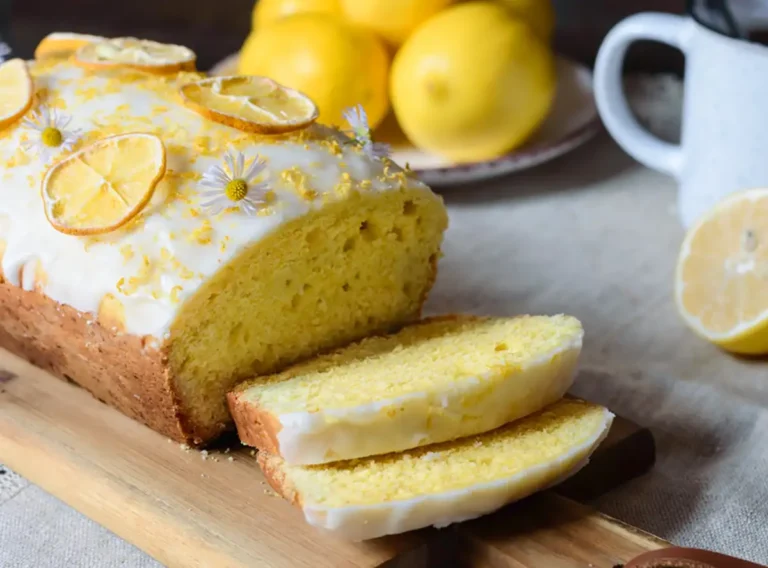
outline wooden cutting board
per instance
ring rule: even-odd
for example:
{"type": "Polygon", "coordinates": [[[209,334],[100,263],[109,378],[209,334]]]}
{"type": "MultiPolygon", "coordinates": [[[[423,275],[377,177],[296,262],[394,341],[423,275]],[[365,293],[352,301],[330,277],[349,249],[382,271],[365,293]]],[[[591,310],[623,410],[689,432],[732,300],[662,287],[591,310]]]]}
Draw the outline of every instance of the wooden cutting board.
{"type": "MultiPolygon", "coordinates": [[[[169,566],[190,567],[254,567],[297,568],[397,566],[468,566],[554,568],[612,567],[644,551],[664,546],[663,542],[550,492],[510,506],[495,515],[440,531],[430,529],[361,543],[344,542],[306,526],[299,513],[269,490],[249,451],[232,438],[203,459],[200,451],[184,449],[92,398],[86,391],[53,377],[0,349],[0,460],[22,475],[169,566]]],[[[589,467],[557,490],[560,495],[583,499],[605,491],[651,467],[654,457],[653,441],[649,432],[619,418],[589,467]]]]}

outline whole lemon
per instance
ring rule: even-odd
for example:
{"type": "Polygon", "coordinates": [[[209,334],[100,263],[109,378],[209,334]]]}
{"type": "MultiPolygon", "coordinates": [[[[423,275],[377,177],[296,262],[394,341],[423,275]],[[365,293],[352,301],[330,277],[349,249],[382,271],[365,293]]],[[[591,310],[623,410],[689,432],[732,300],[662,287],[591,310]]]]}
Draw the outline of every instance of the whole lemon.
{"type": "Polygon", "coordinates": [[[340,0],[343,14],[346,20],[355,25],[369,30],[377,34],[392,46],[399,46],[406,40],[417,26],[450,4],[454,0],[340,0]]]}
{"type": "Polygon", "coordinates": [[[507,8],[516,16],[526,21],[542,40],[550,41],[555,25],[555,12],[550,0],[496,0],[501,4],[507,8]]]}
{"type": "Polygon", "coordinates": [[[399,51],[393,64],[390,91],[393,108],[403,130],[412,142],[421,148],[458,162],[485,160],[500,156],[523,143],[546,117],[555,95],[556,77],[554,55],[528,26],[499,4],[490,1],[459,4],[438,14],[420,26],[399,51]]]}
{"type": "MultiPolygon", "coordinates": [[[[515,16],[525,21],[541,39],[548,42],[551,38],[555,25],[555,11],[553,6],[551,0],[493,0],[505,7],[515,16]]],[[[466,2],[475,0],[462,0],[466,2]]]]}
{"type": "Polygon", "coordinates": [[[258,0],[253,8],[252,17],[252,28],[256,30],[287,16],[303,13],[323,13],[339,15],[341,11],[338,0],[258,0]]]}
{"type": "Polygon", "coordinates": [[[382,41],[369,32],[355,28],[335,17],[319,14],[302,14],[284,18],[257,32],[251,34],[241,51],[239,70],[241,74],[266,76],[308,95],[318,106],[320,112],[319,121],[330,124],[345,125],[341,113],[347,108],[360,104],[366,109],[371,129],[384,118],[389,106],[387,90],[389,66],[388,56],[382,41]]]}

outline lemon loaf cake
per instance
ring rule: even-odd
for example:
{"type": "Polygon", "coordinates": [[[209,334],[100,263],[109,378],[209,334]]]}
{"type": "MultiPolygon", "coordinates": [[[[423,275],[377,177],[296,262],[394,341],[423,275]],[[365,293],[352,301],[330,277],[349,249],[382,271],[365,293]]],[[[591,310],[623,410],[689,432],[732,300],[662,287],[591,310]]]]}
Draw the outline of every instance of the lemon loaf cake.
{"type": "Polygon", "coordinates": [[[301,509],[308,523],[354,540],[363,540],[407,531],[432,525],[439,527],[477,517],[560,482],[580,469],[608,432],[613,416],[606,408],[576,400],[562,400],[538,413],[488,433],[400,453],[331,464],[308,466],[290,466],[280,456],[259,452],[258,460],[271,487],[301,509]]]}
{"type": "Polygon", "coordinates": [[[97,397],[173,439],[203,444],[231,425],[225,394],[241,379],[274,372],[299,359],[414,321],[432,284],[447,218],[442,201],[408,171],[397,167],[370,138],[362,108],[355,111],[351,134],[313,122],[318,110],[305,96],[264,78],[238,77],[210,79],[192,70],[195,54],[186,48],[127,38],[110,39],[61,34],[52,36],[36,61],[13,60],[0,65],[0,83],[5,97],[0,106],[0,184],[0,345],[91,391],[97,397]]]}
{"type": "Polygon", "coordinates": [[[280,373],[240,384],[229,396],[230,407],[242,442],[281,456],[287,463],[308,465],[388,453],[485,432],[537,411],[561,398],[572,384],[584,332],[578,320],[567,316],[527,316],[512,318],[485,318],[469,316],[448,316],[429,319],[409,326],[392,335],[371,337],[332,353],[296,365],[280,373]]]}

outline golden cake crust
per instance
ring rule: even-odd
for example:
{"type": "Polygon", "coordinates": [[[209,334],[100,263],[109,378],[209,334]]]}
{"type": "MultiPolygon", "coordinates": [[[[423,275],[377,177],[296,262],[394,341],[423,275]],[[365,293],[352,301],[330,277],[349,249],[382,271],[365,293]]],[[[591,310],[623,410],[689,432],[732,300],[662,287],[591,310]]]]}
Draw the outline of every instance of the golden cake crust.
{"type": "Polygon", "coordinates": [[[27,291],[0,280],[0,346],[23,358],[61,379],[77,383],[98,399],[114,407],[128,416],[177,441],[197,444],[214,437],[227,427],[223,423],[217,428],[202,428],[190,422],[183,413],[162,351],[148,345],[138,336],[116,333],[103,325],[92,316],[63,305],[36,291],[27,291]]]}
{"type": "Polygon", "coordinates": [[[237,427],[238,436],[243,444],[254,447],[260,450],[279,455],[280,451],[279,443],[277,436],[282,427],[277,417],[257,405],[242,401],[240,396],[244,390],[238,388],[227,394],[230,411],[237,427]]]}
{"type": "Polygon", "coordinates": [[[285,472],[281,470],[278,464],[278,459],[269,453],[264,451],[259,451],[257,457],[257,461],[267,482],[279,495],[295,506],[301,508],[303,504],[300,495],[287,478],[285,472]]]}

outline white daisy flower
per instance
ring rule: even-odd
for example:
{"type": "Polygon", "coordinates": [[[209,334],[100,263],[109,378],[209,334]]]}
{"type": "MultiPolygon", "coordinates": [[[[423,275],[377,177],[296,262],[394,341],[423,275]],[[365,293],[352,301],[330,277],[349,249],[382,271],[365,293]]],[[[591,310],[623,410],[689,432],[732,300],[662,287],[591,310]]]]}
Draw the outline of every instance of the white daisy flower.
{"type": "Polygon", "coordinates": [[[266,181],[255,181],[266,170],[266,163],[258,154],[253,160],[247,169],[244,168],[245,159],[242,153],[228,151],[224,158],[225,164],[229,172],[219,164],[212,165],[203,175],[201,185],[210,189],[200,194],[208,200],[201,202],[201,206],[214,216],[227,208],[236,207],[248,215],[255,215],[258,211],[258,206],[266,203],[266,194],[271,188],[266,181]]]}
{"type": "Polygon", "coordinates": [[[359,104],[354,107],[349,108],[343,111],[342,116],[347,121],[351,128],[348,132],[353,138],[359,142],[371,138],[371,130],[369,126],[367,114],[363,106],[359,104]]]}
{"type": "Polygon", "coordinates": [[[371,158],[376,158],[380,159],[389,156],[390,152],[390,145],[383,143],[373,142],[371,129],[368,122],[368,117],[363,106],[358,104],[357,106],[347,109],[343,113],[344,118],[352,128],[345,132],[351,136],[365,154],[371,158]]]}
{"type": "Polygon", "coordinates": [[[32,137],[21,145],[24,150],[39,156],[46,164],[58,153],[71,151],[80,136],[81,131],[77,129],[66,129],[73,117],[62,113],[58,113],[56,109],[49,110],[46,106],[41,106],[31,117],[23,119],[22,124],[32,131],[32,137]]]}
{"type": "Polygon", "coordinates": [[[11,54],[12,50],[8,44],[4,42],[0,41],[0,63],[4,62],[6,60],[7,56],[11,54]]]}

